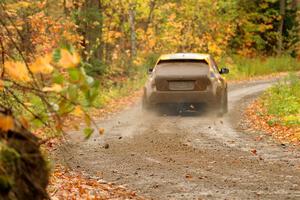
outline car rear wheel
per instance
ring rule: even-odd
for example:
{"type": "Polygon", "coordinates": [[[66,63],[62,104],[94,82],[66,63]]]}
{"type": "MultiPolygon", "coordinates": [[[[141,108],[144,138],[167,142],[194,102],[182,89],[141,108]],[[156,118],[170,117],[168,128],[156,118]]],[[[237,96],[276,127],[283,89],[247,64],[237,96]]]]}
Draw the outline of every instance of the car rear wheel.
{"type": "Polygon", "coordinates": [[[227,89],[225,89],[220,95],[218,98],[217,103],[217,114],[220,118],[221,117],[228,112],[228,98],[227,89]]]}
{"type": "Polygon", "coordinates": [[[152,108],[152,106],[148,103],[145,93],[142,98],[142,109],[146,111],[150,111],[152,108]]]}
{"type": "Polygon", "coordinates": [[[226,89],[223,96],[224,97],[222,106],[223,108],[224,113],[228,113],[228,94],[227,89],[226,89]]]}

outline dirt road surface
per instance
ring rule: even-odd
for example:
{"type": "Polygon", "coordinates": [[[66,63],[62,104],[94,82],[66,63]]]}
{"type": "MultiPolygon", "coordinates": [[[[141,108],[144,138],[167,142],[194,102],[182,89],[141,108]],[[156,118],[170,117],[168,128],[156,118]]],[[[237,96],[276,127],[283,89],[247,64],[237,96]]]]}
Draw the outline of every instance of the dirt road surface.
{"type": "Polygon", "coordinates": [[[300,199],[300,150],[294,147],[278,144],[269,137],[265,137],[262,133],[246,133],[238,129],[243,108],[260,93],[270,86],[274,82],[262,81],[243,84],[233,84],[229,86],[229,114],[219,119],[205,110],[198,113],[186,113],[182,115],[159,115],[142,112],[140,103],[107,119],[98,122],[99,126],[105,128],[106,132],[104,136],[94,135],[88,140],[84,140],[81,132],[70,132],[67,137],[69,142],[56,151],[58,161],[75,169],[83,171],[90,176],[106,180],[127,186],[146,198],[153,199],[300,199]],[[259,136],[264,136],[262,140],[256,141],[259,136]]]}

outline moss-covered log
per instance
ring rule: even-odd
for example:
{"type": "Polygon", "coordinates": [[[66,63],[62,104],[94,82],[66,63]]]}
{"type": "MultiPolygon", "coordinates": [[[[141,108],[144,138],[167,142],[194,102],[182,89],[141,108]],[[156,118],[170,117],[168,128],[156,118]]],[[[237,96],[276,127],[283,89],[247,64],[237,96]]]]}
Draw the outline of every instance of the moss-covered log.
{"type": "MultiPolygon", "coordinates": [[[[46,190],[48,183],[49,173],[46,162],[40,150],[39,139],[23,127],[18,121],[14,120],[13,127],[8,130],[4,130],[0,128],[0,199],[14,200],[33,199],[37,200],[42,199],[47,199],[48,197],[46,190]]],[[[0,111],[0,116],[5,116],[5,113],[0,111]]]]}

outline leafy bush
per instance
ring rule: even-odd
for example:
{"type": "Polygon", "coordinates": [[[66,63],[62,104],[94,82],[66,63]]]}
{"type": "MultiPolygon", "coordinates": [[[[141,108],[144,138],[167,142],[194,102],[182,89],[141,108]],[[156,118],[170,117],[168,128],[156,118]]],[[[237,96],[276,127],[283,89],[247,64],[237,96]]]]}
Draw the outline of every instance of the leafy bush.
{"type": "Polygon", "coordinates": [[[128,79],[122,82],[117,83],[115,82],[106,82],[105,86],[100,88],[99,96],[95,100],[93,106],[97,107],[98,108],[102,108],[106,105],[110,103],[111,100],[113,100],[117,99],[121,97],[127,96],[133,92],[139,90],[144,84],[146,80],[146,76],[142,74],[138,74],[134,78],[128,79]]]}
{"type": "Polygon", "coordinates": [[[277,84],[268,90],[262,97],[262,101],[263,105],[267,110],[268,113],[276,118],[281,119],[278,121],[284,125],[300,125],[300,79],[295,75],[291,75],[281,82],[277,84]]]}
{"type": "Polygon", "coordinates": [[[232,59],[224,61],[225,60],[221,61],[221,66],[228,66],[230,69],[230,73],[228,76],[229,79],[240,79],[252,77],[262,75],[266,75],[279,72],[294,71],[300,70],[300,63],[294,58],[290,56],[273,57],[263,58],[248,58],[237,56],[233,56],[232,59]]]}
{"type": "MultiPolygon", "coordinates": [[[[78,53],[72,48],[59,48],[48,54],[36,57],[33,61],[29,63],[25,61],[6,60],[0,71],[4,71],[3,77],[0,80],[0,107],[5,110],[9,110],[19,119],[32,128],[32,130],[44,126],[51,128],[55,128],[58,132],[62,131],[63,122],[66,116],[72,113],[79,114],[90,119],[87,113],[87,108],[91,106],[98,95],[100,82],[87,75],[83,67],[83,63],[78,53]]],[[[89,120],[86,126],[90,127],[91,123],[89,120]]]]}
{"type": "Polygon", "coordinates": [[[84,68],[87,74],[91,76],[103,75],[103,74],[107,73],[108,67],[105,63],[101,62],[102,61],[97,59],[93,59],[88,62],[90,63],[84,63],[84,68]]]}

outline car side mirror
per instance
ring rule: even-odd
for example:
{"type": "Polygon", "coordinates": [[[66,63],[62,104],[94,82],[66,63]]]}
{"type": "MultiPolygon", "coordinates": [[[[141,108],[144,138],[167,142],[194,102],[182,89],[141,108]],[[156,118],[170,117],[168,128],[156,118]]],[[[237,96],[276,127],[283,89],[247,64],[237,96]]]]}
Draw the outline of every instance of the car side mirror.
{"type": "Polygon", "coordinates": [[[229,69],[225,67],[226,68],[221,68],[220,73],[221,74],[228,74],[229,73],[229,69]]]}
{"type": "Polygon", "coordinates": [[[148,73],[151,74],[153,72],[153,68],[149,68],[151,69],[148,69],[148,73]]]}

